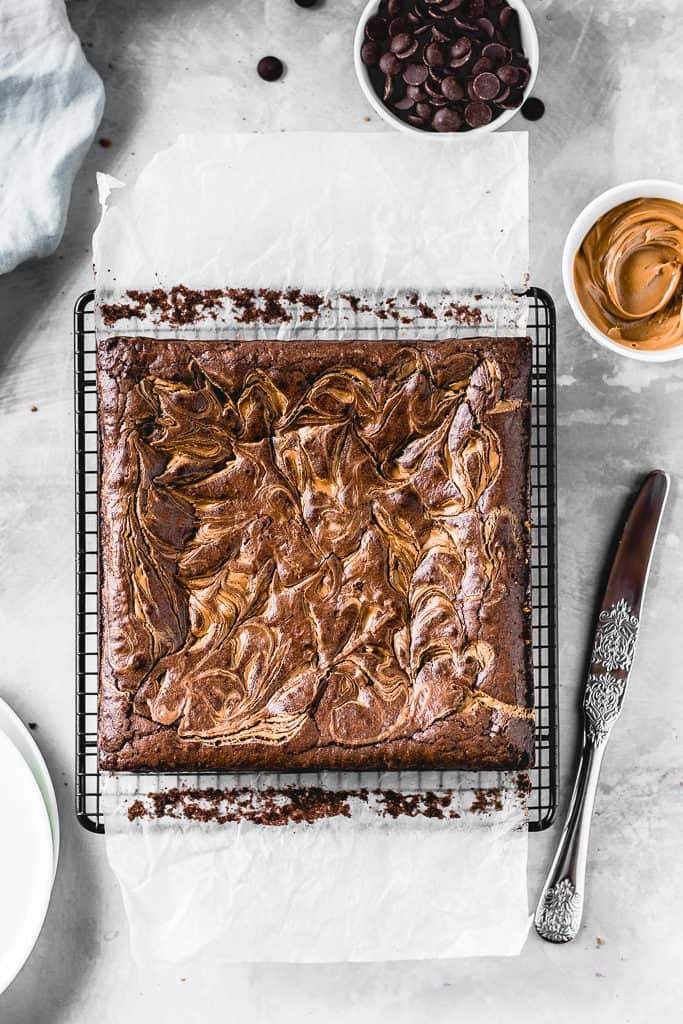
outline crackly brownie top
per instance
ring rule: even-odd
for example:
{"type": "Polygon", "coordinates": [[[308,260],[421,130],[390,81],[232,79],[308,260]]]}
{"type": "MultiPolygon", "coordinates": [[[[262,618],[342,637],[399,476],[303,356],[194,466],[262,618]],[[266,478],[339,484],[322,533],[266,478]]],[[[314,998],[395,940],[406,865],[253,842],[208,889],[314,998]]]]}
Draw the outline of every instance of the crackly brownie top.
{"type": "Polygon", "coordinates": [[[318,745],[364,746],[418,733],[479,703],[523,718],[531,716],[524,687],[502,668],[510,664],[509,633],[496,622],[496,608],[523,575],[523,454],[513,451],[518,481],[511,508],[501,482],[505,460],[505,424],[526,405],[527,378],[510,370],[527,343],[524,339],[461,341],[431,343],[183,343],[124,338],[100,343],[99,364],[103,442],[103,505],[107,538],[103,654],[106,675],[131,698],[136,714],[176,730],[180,739],[286,744],[313,721],[318,745]]]}

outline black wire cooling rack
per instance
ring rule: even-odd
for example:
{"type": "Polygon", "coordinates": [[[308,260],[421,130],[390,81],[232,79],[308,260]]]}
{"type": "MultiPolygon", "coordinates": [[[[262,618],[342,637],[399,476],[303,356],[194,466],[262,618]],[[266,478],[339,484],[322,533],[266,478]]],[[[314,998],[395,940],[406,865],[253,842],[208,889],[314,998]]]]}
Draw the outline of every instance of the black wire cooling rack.
{"type": "MultiPolygon", "coordinates": [[[[534,288],[527,293],[529,304],[528,332],[533,342],[531,464],[532,500],[532,624],[536,723],[536,765],[531,771],[532,790],[529,799],[529,830],[535,832],[549,827],[556,811],[558,768],[557,672],[556,479],[555,362],[556,321],[554,304],[548,292],[534,288]]],[[[94,292],[81,294],[74,308],[76,529],[76,816],[88,831],[104,833],[101,803],[101,782],[97,759],[98,639],[98,441],[94,292]]]]}

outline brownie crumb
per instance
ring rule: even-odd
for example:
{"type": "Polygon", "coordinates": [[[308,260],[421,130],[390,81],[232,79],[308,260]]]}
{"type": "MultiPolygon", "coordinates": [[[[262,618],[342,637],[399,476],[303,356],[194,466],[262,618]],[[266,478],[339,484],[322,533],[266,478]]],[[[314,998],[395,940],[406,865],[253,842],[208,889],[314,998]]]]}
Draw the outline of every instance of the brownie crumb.
{"type": "Polygon", "coordinates": [[[493,789],[479,789],[475,791],[475,796],[469,809],[474,813],[485,814],[492,810],[499,811],[503,809],[503,802],[501,793],[499,789],[495,788],[493,789]]]}
{"type": "Polygon", "coordinates": [[[326,818],[351,816],[350,799],[355,799],[368,804],[372,795],[381,816],[396,819],[402,816],[453,820],[461,815],[452,807],[453,791],[404,794],[390,790],[348,790],[330,791],[316,786],[278,789],[270,787],[260,790],[243,787],[222,790],[214,788],[171,788],[163,792],[150,792],[145,801],[137,798],[129,807],[127,813],[130,821],[146,817],[159,819],[165,817],[223,824],[245,821],[260,825],[279,827],[290,824],[312,823],[326,818]]]}
{"type": "Polygon", "coordinates": [[[129,821],[133,821],[137,819],[145,817],[147,814],[145,807],[141,800],[135,800],[128,808],[127,814],[129,821]]]}

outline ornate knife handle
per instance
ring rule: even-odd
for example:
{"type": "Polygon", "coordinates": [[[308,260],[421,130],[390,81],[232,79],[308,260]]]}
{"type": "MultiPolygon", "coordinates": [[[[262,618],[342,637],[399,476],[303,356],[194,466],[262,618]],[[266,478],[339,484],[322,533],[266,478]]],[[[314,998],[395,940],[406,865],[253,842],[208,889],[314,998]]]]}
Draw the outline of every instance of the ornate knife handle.
{"type": "Polygon", "coordinates": [[[583,911],[586,869],[591,821],[605,741],[596,745],[586,734],[584,741],[579,767],[566,821],[557,852],[541,895],[535,917],[535,929],[542,938],[555,943],[568,942],[576,936],[580,928],[583,911]]]}
{"type": "Polygon", "coordinates": [[[621,711],[626,690],[627,678],[634,656],[638,630],[638,620],[625,600],[620,600],[600,614],[591,660],[592,671],[587,680],[583,696],[584,740],[576,779],[565,824],[558,849],[540,898],[535,917],[535,927],[540,937],[555,943],[568,942],[577,935],[582,919],[590,828],[599,775],[605,748],[613,725],[621,711]]]}

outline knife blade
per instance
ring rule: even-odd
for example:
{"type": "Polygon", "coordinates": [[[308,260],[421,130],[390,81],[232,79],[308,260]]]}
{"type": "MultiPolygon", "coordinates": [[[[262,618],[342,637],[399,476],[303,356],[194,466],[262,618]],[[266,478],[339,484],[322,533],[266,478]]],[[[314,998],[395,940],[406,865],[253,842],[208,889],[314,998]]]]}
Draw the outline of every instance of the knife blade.
{"type": "Polygon", "coordinates": [[[611,731],[622,710],[636,651],[642,607],[654,549],[669,489],[669,476],[657,469],[649,474],[635,498],[618,543],[596,625],[589,670],[583,693],[583,743],[570,805],[558,848],[540,897],[534,920],[536,930],[542,938],[555,943],[569,942],[578,933],[583,913],[590,826],[601,765],[611,731]]]}

